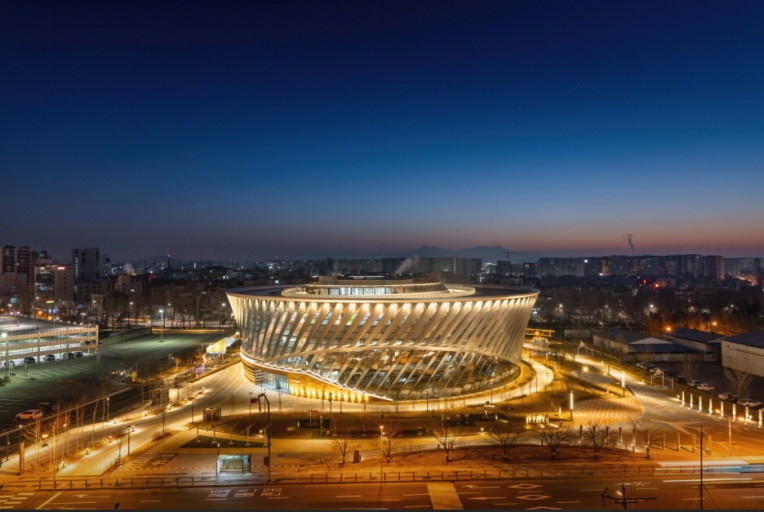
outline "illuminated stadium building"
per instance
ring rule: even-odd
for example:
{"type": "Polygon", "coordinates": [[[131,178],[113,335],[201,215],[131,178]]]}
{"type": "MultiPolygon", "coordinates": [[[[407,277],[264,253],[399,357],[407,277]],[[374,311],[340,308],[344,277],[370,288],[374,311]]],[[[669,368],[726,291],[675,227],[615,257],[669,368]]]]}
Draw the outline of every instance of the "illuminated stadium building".
{"type": "Polygon", "coordinates": [[[247,377],[254,382],[264,378],[296,395],[352,401],[373,400],[424,400],[430,397],[448,397],[475,393],[502,385],[516,377],[525,329],[538,292],[527,289],[480,286],[446,285],[430,279],[404,279],[396,280],[322,277],[318,282],[299,286],[277,286],[235,289],[227,292],[242,338],[242,359],[247,377]]]}

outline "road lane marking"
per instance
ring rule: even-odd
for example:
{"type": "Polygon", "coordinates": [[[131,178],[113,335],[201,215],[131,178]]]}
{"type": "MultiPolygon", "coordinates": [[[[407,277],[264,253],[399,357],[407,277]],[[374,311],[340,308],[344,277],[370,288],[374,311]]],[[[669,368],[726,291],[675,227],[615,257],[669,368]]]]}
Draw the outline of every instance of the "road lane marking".
{"type": "MultiPolygon", "coordinates": [[[[704,482],[711,481],[750,481],[754,478],[746,477],[740,477],[738,478],[704,478],[703,480],[704,482]]],[[[692,483],[700,483],[699,477],[694,479],[683,479],[663,480],[663,483],[685,483],[683,482],[692,483]]]]}
{"type": "Polygon", "coordinates": [[[42,509],[45,509],[48,504],[62,494],[60,493],[62,492],[58,492],[42,504],[36,508],[39,510],[42,509]]]}
{"type": "Polygon", "coordinates": [[[457,492],[457,494],[481,494],[481,492],[479,491],[468,491],[464,492],[457,492]]]}
{"type": "Polygon", "coordinates": [[[743,499],[755,499],[764,498],[764,495],[759,495],[755,496],[742,496],[743,499]]]}

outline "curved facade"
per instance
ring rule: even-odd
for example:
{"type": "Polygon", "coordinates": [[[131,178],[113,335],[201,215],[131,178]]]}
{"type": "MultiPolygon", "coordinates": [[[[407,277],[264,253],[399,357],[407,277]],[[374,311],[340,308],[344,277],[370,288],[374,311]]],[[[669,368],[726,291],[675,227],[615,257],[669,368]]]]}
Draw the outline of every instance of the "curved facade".
{"type": "Polygon", "coordinates": [[[260,371],[286,375],[292,393],[354,401],[374,398],[386,400],[421,400],[474,393],[504,384],[516,375],[525,329],[538,292],[527,289],[446,285],[436,281],[417,279],[398,280],[322,278],[319,282],[300,286],[261,287],[231,290],[227,292],[242,338],[242,360],[251,380],[260,371]]]}

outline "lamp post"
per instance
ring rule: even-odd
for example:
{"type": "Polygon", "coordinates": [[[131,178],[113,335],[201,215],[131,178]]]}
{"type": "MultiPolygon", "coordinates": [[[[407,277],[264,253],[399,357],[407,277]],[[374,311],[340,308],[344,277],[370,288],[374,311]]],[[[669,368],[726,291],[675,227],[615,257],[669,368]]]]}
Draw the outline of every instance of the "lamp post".
{"type": "Polygon", "coordinates": [[[379,425],[380,431],[380,481],[382,480],[383,474],[383,467],[384,445],[384,425],[379,425]]]}
{"type": "Polygon", "coordinates": [[[10,378],[9,357],[9,343],[7,339],[8,335],[8,332],[3,332],[1,336],[5,347],[5,360],[6,374],[6,378],[8,379],[10,378]]]}
{"type": "Polygon", "coordinates": [[[268,399],[266,394],[263,392],[257,396],[259,410],[262,412],[262,400],[264,400],[266,405],[267,423],[267,427],[266,431],[267,435],[267,463],[266,463],[268,474],[267,481],[270,482],[271,480],[271,464],[272,466],[271,457],[271,422],[270,403],[268,399]]]}
{"type": "Polygon", "coordinates": [[[164,309],[160,309],[159,311],[162,321],[162,328],[160,331],[160,342],[163,342],[163,336],[165,323],[164,320],[164,309]]]}
{"type": "Polygon", "coordinates": [[[570,416],[571,422],[573,419],[574,401],[574,397],[573,390],[571,390],[570,393],[569,398],[570,412],[570,416]]]}

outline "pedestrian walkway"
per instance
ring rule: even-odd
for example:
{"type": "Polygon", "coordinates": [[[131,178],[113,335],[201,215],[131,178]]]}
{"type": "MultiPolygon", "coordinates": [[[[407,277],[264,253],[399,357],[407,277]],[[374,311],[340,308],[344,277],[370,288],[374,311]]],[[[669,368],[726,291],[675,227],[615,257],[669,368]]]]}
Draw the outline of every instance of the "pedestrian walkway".
{"type": "Polygon", "coordinates": [[[638,419],[643,415],[644,410],[640,403],[631,396],[621,397],[613,397],[585,400],[576,404],[573,414],[573,425],[596,425],[601,426],[622,423],[628,423],[638,419]]]}

